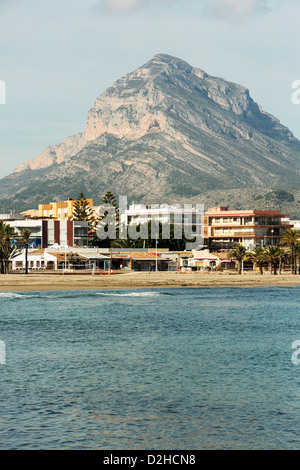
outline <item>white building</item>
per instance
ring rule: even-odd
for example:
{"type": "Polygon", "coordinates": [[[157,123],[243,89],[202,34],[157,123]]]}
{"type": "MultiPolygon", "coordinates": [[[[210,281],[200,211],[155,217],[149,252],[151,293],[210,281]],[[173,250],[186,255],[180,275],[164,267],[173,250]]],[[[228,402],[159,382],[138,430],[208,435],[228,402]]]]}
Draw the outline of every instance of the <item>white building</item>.
{"type": "MultiPolygon", "coordinates": [[[[57,257],[52,254],[47,252],[47,250],[36,250],[28,252],[28,268],[31,270],[50,269],[57,270],[57,257]]],[[[12,270],[23,270],[25,267],[25,250],[17,256],[11,260],[12,270]]]]}
{"type": "Polygon", "coordinates": [[[19,214],[15,214],[9,213],[11,214],[0,214],[0,221],[5,221],[3,222],[10,221],[21,220],[25,220],[25,217],[23,215],[19,214]]]}
{"type": "Polygon", "coordinates": [[[199,204],[195,207],[189,203],[182,206],[178,204],[171,205],[165,204],[160,205],[158,204],[149,205],[137,204],[132,204],[125,211],[120,213],[120,223],[121,231],[127,227],[130,235],[131,226],[144,226],[151,221],[151,235],[153,239],[158,238],[159,234],[159,223],[162,223],[162,238],[167,240],[170,236],[170,226],[174,225],[174,239],[182,239],[183,235],[188,240],[192,240],[196,237],[196,241],[197,247],[203,246],[203,232],[204,206],[199,204]]]}
{"type": "Polygon", "coordinates": [[[300,232],[300,220],[289,220],[289,222],[292,228],[293,228],[299,232],[300,232]]]}

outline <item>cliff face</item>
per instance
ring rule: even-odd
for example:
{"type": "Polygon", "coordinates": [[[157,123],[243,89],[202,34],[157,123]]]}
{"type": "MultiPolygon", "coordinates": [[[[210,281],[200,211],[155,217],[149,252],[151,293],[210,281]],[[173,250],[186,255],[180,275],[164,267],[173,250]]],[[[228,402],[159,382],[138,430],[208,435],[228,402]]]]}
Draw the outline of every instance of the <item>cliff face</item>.
{"type": "Polygon", "coordinates": [[[287,128],[281,125],[279,120],[265,112],[252,99],[247,88],[209,75],[179,59],[159,53],[137,70],[124,76],[98,97],[88,113],[84,132],[47,148],[37,157],[17,167],[13,174],[1,180],[0,197],[5,198],[13,191],[15,201],[22,196],[24,201],[32,202],[42,195],[46,198],[51,194],[51,199],[68,195],[76,198],[78,189],[83,187],[88,195],[97,199],[109,188],[117,194],[125,194],[131,199],[154,202],[195,196],[206,191],[225,189],[299,186],[300,166],[300,143],[287,128]]]}
{"type": "Polygon", "coordinates": [[[43,150],[41,154],[29,160],[24,163],[17,166],[14,170],[15,174],[29,169],[32,170],[36,170],[49,167],[55,163],[59,164],[63,162],[68,157],[73,155],[79,151],[84,145],[84,134],[77,134],[72,136],[68,137],[63,140],[58,144],[49,146],[43,150]]]}

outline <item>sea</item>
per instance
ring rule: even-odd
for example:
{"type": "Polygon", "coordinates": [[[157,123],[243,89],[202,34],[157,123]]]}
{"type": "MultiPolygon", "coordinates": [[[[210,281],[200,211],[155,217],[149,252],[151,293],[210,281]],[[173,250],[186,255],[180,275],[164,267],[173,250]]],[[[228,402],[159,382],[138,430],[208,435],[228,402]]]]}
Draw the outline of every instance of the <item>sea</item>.
{"type": "Polygon", "coordinates": [[[296,287],[261,287],[257,288],[219,287],[171,289],[99,290],[16,292],[0,292],[0,339],[2,347],[2,362],[0,366],[0,450],[149,450],[161,449],[176,450],[298,450],[300,446],[300,366],[297,352],[300,342],[300,288],[296,287]]]}

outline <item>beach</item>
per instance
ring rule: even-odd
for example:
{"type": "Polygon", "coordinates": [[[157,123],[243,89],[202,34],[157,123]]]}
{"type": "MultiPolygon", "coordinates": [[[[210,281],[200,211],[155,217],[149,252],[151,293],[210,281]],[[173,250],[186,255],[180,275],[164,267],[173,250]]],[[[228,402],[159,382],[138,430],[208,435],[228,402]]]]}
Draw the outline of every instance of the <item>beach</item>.
{"type": "Polygon", "coordinates": [[[268,272],[261,275],[259,273],[249,272],[240,275],[236,273],[214,273],[192,272],[187,273],[175,272],[126,272],[108,275],[96,274],[84,274],[60,273],[46,274],[46,273],[14,274],[0,275],[0,291],[31,291],[54,290],[102,289],[122,289],[155,288],[181,288],[214,287],[248,287],[271,286],[295,286],[300,285],[300,276],[287,273],[279,275],[272,275],[268,272]]]}

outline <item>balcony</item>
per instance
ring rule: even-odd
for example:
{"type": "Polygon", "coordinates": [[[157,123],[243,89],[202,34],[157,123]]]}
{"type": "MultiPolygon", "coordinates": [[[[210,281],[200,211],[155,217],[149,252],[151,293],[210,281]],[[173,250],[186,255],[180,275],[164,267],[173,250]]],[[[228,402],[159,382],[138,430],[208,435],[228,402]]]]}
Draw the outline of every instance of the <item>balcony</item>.
{"type": "Polygon", "coordinates": [[[254,237],[255,235],[255,234],[254,230],[248,231],[234,231],[233,236],[244,237],[254,237]]]}

